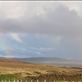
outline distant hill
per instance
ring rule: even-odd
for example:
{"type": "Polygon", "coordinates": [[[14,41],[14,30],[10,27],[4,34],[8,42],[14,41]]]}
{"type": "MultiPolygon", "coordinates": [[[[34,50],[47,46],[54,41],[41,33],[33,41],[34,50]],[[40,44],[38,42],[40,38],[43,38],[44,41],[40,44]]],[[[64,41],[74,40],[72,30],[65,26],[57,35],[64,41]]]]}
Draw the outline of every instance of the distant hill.
{"type": "Polygon", "coordinates": [[[51,57],[33,57],[31,58],[18,58],[18,60],[22,60],[21,61],[34,63],[43,64],[55,65],[62,66],[67,66],[78,67],[82,67],[82,61],[78,60],[65,59],[61,58],[51,57]]]}
{"type": "Polygon", "coordinates": [[[0,58],[0,74],[19,74],[17,73],[21,74],[20,73],[24,76],[27,75],[31,75],[44,74],[54,72],[60,72],[64,73],[62,72],[71,73],[69,72],[73,73],[77,72],[76,73],[80,71],[81,69],[82,71],[82,68],[78,69],[80,68],[75,68],[71,67],[67,68],[68,67],[59,67],[54,64],[56,66],[52,66],[52,64],[48,64],[49,62],[46,64],[47,63],[41,64],[41,61],[54,61],[52,63],[55,61],[68,61],[63,59],[57,58],[49,58],[51,59],[47,58],[41,58],[43,57],[39,58],[22,58],[24,59],[16,58],[11,59],[9,58],[0,58]],[[33,63],[36,62],[38,63],[33,63]]]}

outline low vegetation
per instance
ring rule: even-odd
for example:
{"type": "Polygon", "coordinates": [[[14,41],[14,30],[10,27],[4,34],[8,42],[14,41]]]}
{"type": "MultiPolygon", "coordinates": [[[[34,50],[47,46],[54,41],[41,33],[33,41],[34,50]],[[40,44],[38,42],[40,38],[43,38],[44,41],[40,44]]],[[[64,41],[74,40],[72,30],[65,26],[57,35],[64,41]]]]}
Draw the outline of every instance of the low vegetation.
{"type": "Polygon", "coordinates": [[[41,81],[42,82],[42,80],[46,80],[47,82],[51,81],[54,82],[54,80],[57,81],[82,81],[82,69],[80,68],[74,68],[74,67],[72,68],[68,67],[70,68],[61,67],[53,66],[55,67],[51,66],[38,64],[34,64],[22,62],[14,60],[0,60],[0,81],[3,80],[11,80],[11,81],[15,79],[22,80],[20,79],[25,80],[29,80],[27,79],[32,80],[37,80],[37,79],[41,81]]]}

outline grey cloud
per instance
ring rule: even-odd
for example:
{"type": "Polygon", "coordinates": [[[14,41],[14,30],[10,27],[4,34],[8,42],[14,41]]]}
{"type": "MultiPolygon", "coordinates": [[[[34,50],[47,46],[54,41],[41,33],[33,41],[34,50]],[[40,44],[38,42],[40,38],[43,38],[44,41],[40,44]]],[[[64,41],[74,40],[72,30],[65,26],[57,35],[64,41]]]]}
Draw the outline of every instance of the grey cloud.
{"type": "Polygon", "coordinates": [[[63,5],[58,5],[56,9],[55,7],[54,10],[50,10],[50,9],[45,10],[46,14],[47,15],[42,15],[38,16],[36,15],[33,17],[29,19],[28,19],[26,15],[21,19],[20,20],[12,19],[13,20],[5,19],[4,21],[0,20],[0,31],[3,32],[20,32],[33,33],[37,33],[52,34],[64,35],[68,36],[70,35],[77,36],[82,34],[82,19],[75,10],[70,10],[67,6],[63,5]]]}
{"type": "Polygon", "coordinates": [[[78,16],[77,12],[73,10],[69,10],[69,8],[65,6],[61,5],[62,6],[58,6],[55,10],[51,11],[49,10],[45,17],[41,18],[43,17],[37,17],[37,16],[32,19],[33,20],[28,20],[30,21],[26,23],[28,24],[24,24],[25,29],[23,30],[26,30],[28,32],[43,33],[54,34],[58,34],[61,35],[59,34],[63,35],[61,34],[66,35],[76,35],[74,36],[79,35],[81,35],[82,31],[82,30],[81,26],[82,28],[82,22],[81,24],[82,19],[78,16]]]}

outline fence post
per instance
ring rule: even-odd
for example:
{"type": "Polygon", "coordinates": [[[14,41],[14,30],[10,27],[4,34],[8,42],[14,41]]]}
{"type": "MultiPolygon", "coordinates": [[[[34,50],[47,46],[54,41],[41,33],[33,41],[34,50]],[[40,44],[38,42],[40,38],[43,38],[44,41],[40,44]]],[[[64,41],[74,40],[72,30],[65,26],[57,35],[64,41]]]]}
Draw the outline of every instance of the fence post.
{"type": "Polygon", "coordinates": [[[47,82],[45,78],[43,82],[47,82]]]}
{"type": "Polygon", "coordinates": [[[2,79],[1,82],[4,82],[2,79]]]}
{"type": "Polygon", "coordinates": [[[38,82],[39,82],[38,78],[37,81],[38,82]]]}

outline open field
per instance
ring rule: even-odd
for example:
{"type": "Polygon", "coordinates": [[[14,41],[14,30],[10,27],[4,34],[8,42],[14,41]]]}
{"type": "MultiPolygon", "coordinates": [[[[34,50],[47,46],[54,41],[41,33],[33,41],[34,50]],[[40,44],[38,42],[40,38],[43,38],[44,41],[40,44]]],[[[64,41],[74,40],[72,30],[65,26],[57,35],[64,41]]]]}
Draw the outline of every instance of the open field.
{"type": "MultiPolygon", "coordinates": [[[[11,59],[4,59],[0,60],[0,80],[5,80],[3,79],[10,80],[8,79],[13,80],[15,79],[22,80],[20,79],[25,80],[31,79],[30,80],[34,79],[35,80],[39,79],[40,81],[40,82],[44,82],[42,81],[40,80],[48,80],[47,82],[49,82],[49,80],[52,81],[53,82],[54,80],[61,81],[66,81],[64,80],[69,81],[82,81],[82,69],[80,68],[72,68],[68,67],[70,68],[60,67],[54,66],[50,66],[43,64],[35,64],[23,62],[11,59]]],[[[33,82],[35,82],[34,80],[33,82]]]]}

